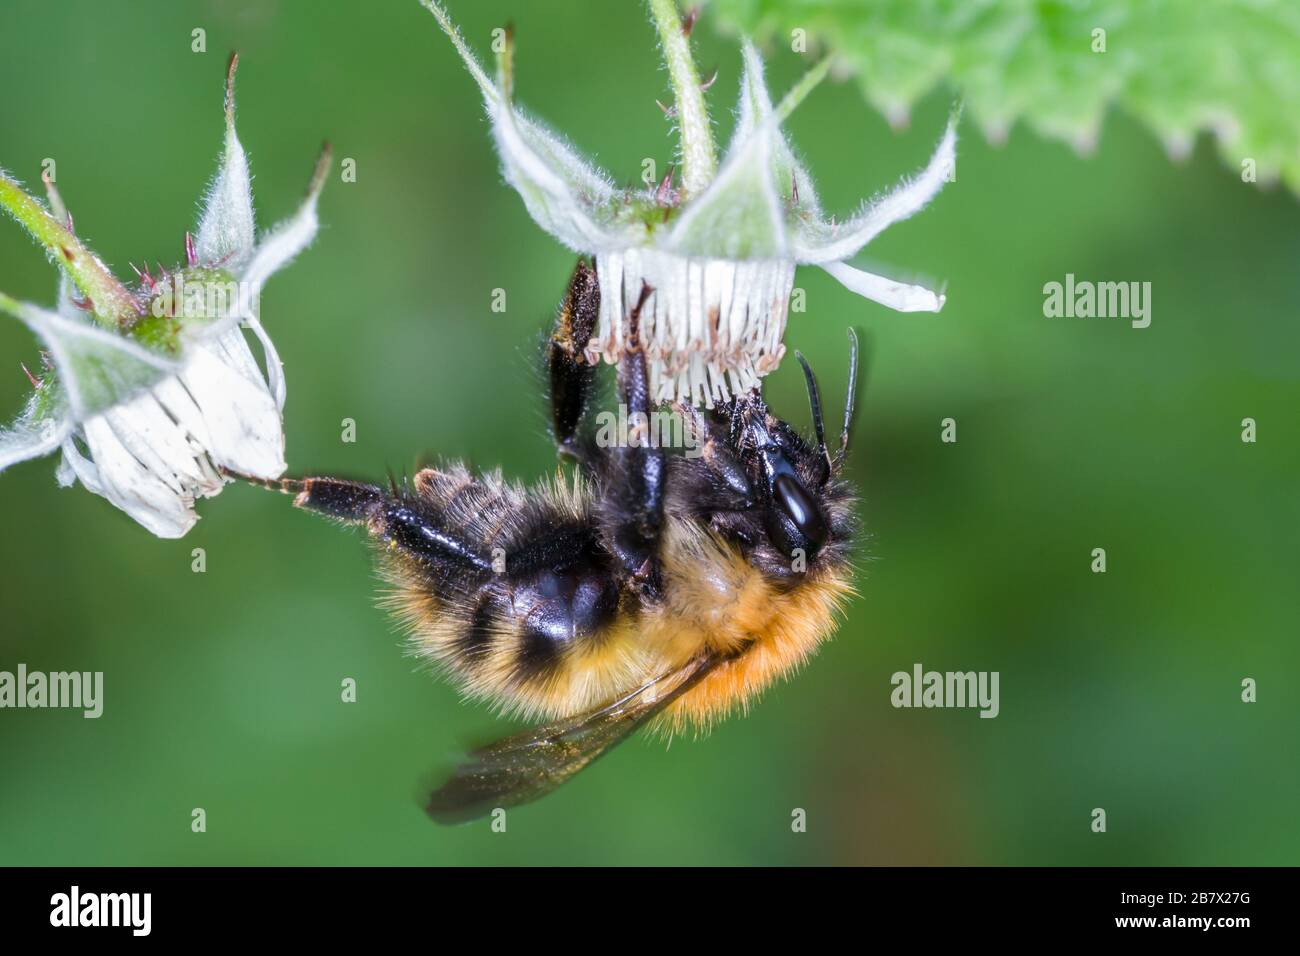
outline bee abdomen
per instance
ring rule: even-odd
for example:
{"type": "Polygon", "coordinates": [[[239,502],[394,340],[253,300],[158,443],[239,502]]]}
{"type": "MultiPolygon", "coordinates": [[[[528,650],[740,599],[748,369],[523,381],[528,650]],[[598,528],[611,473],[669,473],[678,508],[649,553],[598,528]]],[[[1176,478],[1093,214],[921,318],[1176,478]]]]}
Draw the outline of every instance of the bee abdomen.
{"type": "Polygon", "coordinates": [[[440,665],[449,678],[471,696],[493,700],[511,710],[529,714],[571,714],[592,706],[625,686],[628,663],[612,635],[620,632],[620,593],[616,582],[594,562],[584,558],[561,570],[539,569],[520,574],[498,573],[472,593],[459,598],[441,599],[409,565],[389,563],[397,590],[390,602],[405,620],[417,651],[440,665]]]}
{"type": "Polygon", "coordinates": [[[561,571],[545,570],[535,572],[522,588],[516,588],[513,596],[517,610],[521,610],[519,638],[511,674],[513,680],[522,683],[551,676],[567,661],[597,647],[619,611],[619,590],[612,578],[591,561],[561,571]]]}
{"type": "Polygon", "coordinates": [[[584,559],[562,569],[545,568],[514,574],[504,574],[482,587],[471,611],[458,617],[439,656],[468,683],[502,694],[542,688],[563,680],[585,655],[596,650],[620,610],[618,585],[592,561],[584,559]]]}
{"type": "Polygon", "coordinates": [[[386,566],[397,589],[392,603],[404,617],[420,653],[440,663],[453,680],[474,696],[486,697],[525,712],[563,713],[588,706],[615,686],[613,672],[625,664],[608,643],[619,622],[622,593],[590,522],[585,501],[578,489],[566,494],[546,485],[527,493],[492,476],[471,477],[461,465],[424,471],[415,478],[418,508],[424,519],[420,541],[400,541],[398,549],[385,551],[386,566]],[[440,539],[445,536],[460,543],[462,569],[454,574],[429,558],[431,544],[439,545],[438,554],[448,550],[440,539]]]}

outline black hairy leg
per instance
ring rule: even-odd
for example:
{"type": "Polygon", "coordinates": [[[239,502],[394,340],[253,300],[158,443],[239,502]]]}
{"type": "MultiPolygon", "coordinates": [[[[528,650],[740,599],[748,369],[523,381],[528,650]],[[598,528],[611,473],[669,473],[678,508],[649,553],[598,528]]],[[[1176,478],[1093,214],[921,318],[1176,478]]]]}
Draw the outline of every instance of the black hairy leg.
{"type": "Polygon", "coordinates": [[[475,543],[449,524],[422,496],[392,487],[388,491],[375,485],[335,478],[311,477],[292,483],[299,486],[294,502],[295,506],[348,522],[365,524],[371,536],[427,569],[431,579],[444,589],[460,590],[493,573],[493,561],[475,543]]]}
{"type": "Polygon", "coordinates": [[[492,562],[476,550],[472,544],[448,529],[431,509],[421,505],[420,497],[402,493],[395,488],[386,490],[377,485],[330,477],[310,477],[299,479],[263,480],[228,472],[232,475],[262,486],[294,495],[294,505],[348,523],[365,524],[372,537],[398,549],[413,559],[439,571],[445,577],[457,577],[492,572],[492,562]]]}
{"type": "Polygon", "coordinates": [[[591,515],[553,493],[524,493],[492,476],[473,476],[459,465],[446,469],[425,469],[416,475],[412,486],[381,486],[327,477],[258,482],[294,495],[295,506],[363,526],[382,549],[393,582],[418,598],[411,606],[425,607],[426,598],[442,608],[453,608],[427,649],[471,682],[482,678],[483,669],[494,668],[499,680],[519,689],[542,687],[564,664],[569,655],[597,645],[620,609],[620,591],[608,553],[601,546],[591,515]]]}
{"type": "Polygon", "coordinates": [[[553,433],[560,453],[583,461],[589,457],[590,451],[581,447],[578,429],[590,400],[597,368],[587,361],[584,353],[595,332],[599,315],[600,297],[596,271],[581,257],[574,269],[547,348],[549,394],[553,433]]]}
{"type": "Polygon", "coordinates": [[[661,560],[659,550],[668,472],[666,456],[663,449],[651,441],[649,423],[653,405],[650,395],[646,358],[640,339],[640,314],[652,290],[644,284],[638,300],[629,315],[629,331],[625,355],[619,364],[618,392],[632,426],[626,447],[612,448],[604,465],[604,518],[609,546],[618,559],[633,585],[646,598],[656,600],[662,589],[661,560]]]}
{"type": "Polygon", "coordinates": [[[626,447],[603,448],[579,429],[590,405],[597,370],[583,354],[598,322],[600,303],[598,277],[593,267],[580,258],[571,278],[546,350],[552,426],[559,453],[576,459],[600,484],[602,503],[598,510],[602,542],[619,563],[620,578],[642,597],[657,598],[661,589],[659,544],[668,475],[668,461],[662,449],[651,444],[648,425],[653,406],[645,356],[640,346],[640,313],[652,290],[647,285],[629,316],[628,348],[618,370],[618,393],[629,421],[637,423],[626,447]]]}

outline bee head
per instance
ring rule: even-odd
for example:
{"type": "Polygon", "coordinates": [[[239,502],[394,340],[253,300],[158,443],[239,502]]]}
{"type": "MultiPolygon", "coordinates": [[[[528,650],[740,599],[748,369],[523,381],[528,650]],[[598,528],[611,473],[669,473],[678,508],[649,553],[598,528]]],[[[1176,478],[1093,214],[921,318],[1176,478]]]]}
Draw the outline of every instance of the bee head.
{"type": "Polygon", "coordinates": [[[757,391],[737,398],[727,405],[723,414],[729,421],[729,445],[743,467],[754,505],[762,512],[765,530],[773,546],[788,558],[800,553],[811,559],[831,538],[831,525],[825,504],[829,486],[842,467],[846,455],[853,410],[858,348],[856,335],[850,329],[851,353],[848,395],[840,446],[833,457],[827,449],[818,383],[803,355],[795,353],[804,371],[816,439],[815,445],[807,441],[788,423],[772,415],[757,391]]]}

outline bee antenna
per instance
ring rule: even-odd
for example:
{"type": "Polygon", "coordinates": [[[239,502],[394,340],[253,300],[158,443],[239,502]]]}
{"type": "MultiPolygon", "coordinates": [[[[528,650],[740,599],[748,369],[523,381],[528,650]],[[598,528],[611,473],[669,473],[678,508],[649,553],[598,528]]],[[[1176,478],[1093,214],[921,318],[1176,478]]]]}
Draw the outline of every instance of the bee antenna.
{"type": "Polygon", "coordinates": [[[850,343],[850,358],[848,380],[843,427],[841,435],[840,448],[836,457],[836,463],[840,465],[846,457],[848,449],[850,433],[854,415],[859,363],[859,340],[856,330],[851,327],[847,330],[850,343]]]}
{"type": "Polygon", "coordinates": [[[796,350],[795,355],[802,368],[804,373],[812,417],[818,444],[818,448],[826,463],[828,477],[831,471],[832,463],[826,446],[824,422],[818,385],[814,374],[809,364],[801,352],[796,350]]]}

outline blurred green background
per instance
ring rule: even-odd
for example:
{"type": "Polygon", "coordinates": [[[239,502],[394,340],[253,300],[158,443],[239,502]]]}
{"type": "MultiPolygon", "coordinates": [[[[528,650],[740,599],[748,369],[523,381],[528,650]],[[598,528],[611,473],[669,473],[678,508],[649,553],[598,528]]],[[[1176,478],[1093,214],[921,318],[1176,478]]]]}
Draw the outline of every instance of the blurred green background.
{"type": "MultiPolygon", "coordinates": [[[[363,539],[291,509],[287,499],[240,486],[199,507],[204,519],[184,541],[157,541],[98,497],[55,487],[53,457],[0,475],[0,670],[103,670],[105,713],[0,710],[0,864],[460,863],[1293,864],[1300,862],[1297,652],[1300,212],[1291,194],[1248,186],[1203,143],[1179,166],[1123,115],[1111,115],[1093,159],[1018,129],[996,150],[967,128],[957,179],[923,215],[887,231],[860,260],[896,273],[947,280],[950,300],[941,315],[899,315],[855,297],[817,269],[800,269],[809,311],[792,316],[787,341],[810,357],[834,415],[845,387],[845,326],[863,325],[875,339],[852,461],[871,535],[857,599],[838,633],[802,674],[702,740],[631,741],[546,801],[510,812],[507,833],[431,825],[418,802],[431,773],[464,745],[501,735],[508,725],[417,669],[373,599],[377,588],[363,539]],[[889,675],[918,663],[937,670],[999,670],[1001,716],[981,721],[973,710],[893,710],[889,675]],[[1042,316],[1042,286],[1065,277],[1152,282],[1153,325],[1042,316]],[[342,678],[357,679],[358,703],[340,703],[342,678]],[[1094,547],[1108,550],[1108,573],[1089,572],[1094,547]],[[1108,833],[1090,832],[1092,808],[1107,809],[1108,833]],[[1258,681],[1258,703],[1240,702],[1242,678],[1258,681]],[[957,444],[939,442],[944,417],[957,419],[957,444]],[[207,833],[190,832],[191,808],[207,810],[207,833]],[[1239,440],[1245,416],[1258,420],[1258,443],[1239,440]],[[792,809],[807,810],[807,833],[791,833],[792,809]],[[206,549],[207,573],[190,572],[194,547],[206,549]]],[[[301,194],[322,136],[356,161],[357,181],[326,186],[318,243],[265,291],[262,315],[285,360],[290,471],[378,478],[427,454],[460,457],[532,481],[554,468],[536,367],[538,350],[573,257],[536,227],[500,177],[476,90],[429,15],[414,2],[16,2],[6,4],[0,36],[0,163],[31,184],[49,156],[80,233],[123,276],[129,260],[175,262],[220,148],[224,57],[239,49],[239,135],[251,155],[261,227],[289,214],[301,194]],[[207,30],[207,53],[190,52],[193,28],[207,30]],[[357,443],[340,442],[342,419],[357,421],[357,443]],[[489,310],[496,287],[507,289],[508,311],[489,310]]],[[[451,3],[473,46],[485,52],[494,26],[515,22],[519,99],[630,183],[648,156],[667,164],[673,146],[657,106],[668,86],[641,3],[451,3]]],[[[826,83],[789,122],[830,210],[846,211],[927,159],[950,107],[949,94],[931,96],[896,134],[849,83],[826,83]]],[[[14,222],[0,219],[0,290],[52,303],[56,274],[14,222]]],[[[739,51],[706,12],[697,32],[700,65],[721,70],[710,97],[724,139],[738,83],[739,51]]],[[[16,413],[37,346],[17,321],[0,322],[0,408],[16,413]]],[[[769,401],[785,418],[807,423],[801,376],[792,361],[768,380],[769,401]]],[[[769,50],[771,87],[782,91],[806,65],[782,47],[769,50]]]]}

